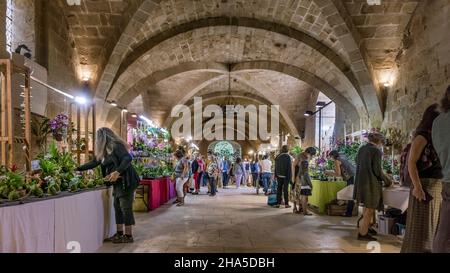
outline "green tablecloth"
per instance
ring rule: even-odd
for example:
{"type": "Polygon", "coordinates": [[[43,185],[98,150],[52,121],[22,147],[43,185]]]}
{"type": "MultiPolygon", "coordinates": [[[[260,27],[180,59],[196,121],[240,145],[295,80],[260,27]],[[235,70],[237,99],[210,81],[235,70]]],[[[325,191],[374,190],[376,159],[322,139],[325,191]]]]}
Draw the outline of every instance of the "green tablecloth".
{"type": "Polygon", "coordinates": [[[343,181],[333,182],[313,180],[313,187],[312,196],[309,197],[309,204],[318,207],[320,214],[326,214],[326,205],[337,198],[337,193],[343,189],[347,186],[347,182],[343,181]]]}

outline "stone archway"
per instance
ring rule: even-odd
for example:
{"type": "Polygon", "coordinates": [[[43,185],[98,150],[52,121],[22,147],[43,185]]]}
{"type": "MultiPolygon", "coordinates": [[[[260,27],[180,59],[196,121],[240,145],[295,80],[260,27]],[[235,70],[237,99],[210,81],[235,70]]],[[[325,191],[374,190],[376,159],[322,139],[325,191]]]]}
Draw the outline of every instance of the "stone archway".
{"type": "Polygon", "coordinates": [[[242,148],[240,144],[236,142],[232,141],[222,140],[224,141],[216,141],[211,143],[208,147],[208,151],[212,151],[222,158],[225,156],[229,158],[229,159],[233,161],[238,157],[242,157],[242,148]]]}

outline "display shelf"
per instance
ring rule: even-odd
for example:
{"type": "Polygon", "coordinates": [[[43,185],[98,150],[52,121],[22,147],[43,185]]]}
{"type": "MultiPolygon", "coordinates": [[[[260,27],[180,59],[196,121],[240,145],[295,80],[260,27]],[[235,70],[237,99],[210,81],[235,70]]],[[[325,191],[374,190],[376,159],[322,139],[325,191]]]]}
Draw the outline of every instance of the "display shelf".
{"type": "Polygon", "coordinates": [[[25,66],[9,59],[0,59],[0,70],[1,92],[1,128],[0,132],[1,152],[1,165],[6,166],[13,166],[15,163],[15,149],[14,144],[23,144],[24,153],[26,170],[27,172],[31,171],[31,132],[30,79],[30,70],[25,66]],[[18,136],[14,135],[14,123],[13,119],[14,115],[13,102],[13,76],[16,76],[23,77],[23,99],[24,121],[23,136],[18,136]]]}

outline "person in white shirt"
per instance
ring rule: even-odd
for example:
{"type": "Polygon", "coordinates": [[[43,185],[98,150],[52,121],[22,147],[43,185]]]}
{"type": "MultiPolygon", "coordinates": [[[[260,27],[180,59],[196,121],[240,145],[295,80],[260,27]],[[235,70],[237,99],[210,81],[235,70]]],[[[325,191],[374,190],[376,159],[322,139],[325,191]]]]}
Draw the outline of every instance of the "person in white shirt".
{"type": "Polygon", "coordinates": [[[261,167],[261,177],[263,184],[264,193],[267,195],[270,184],[272,177],[272,163],[269,159],[269,155],[265,155],[260,163],[261,167]]]}

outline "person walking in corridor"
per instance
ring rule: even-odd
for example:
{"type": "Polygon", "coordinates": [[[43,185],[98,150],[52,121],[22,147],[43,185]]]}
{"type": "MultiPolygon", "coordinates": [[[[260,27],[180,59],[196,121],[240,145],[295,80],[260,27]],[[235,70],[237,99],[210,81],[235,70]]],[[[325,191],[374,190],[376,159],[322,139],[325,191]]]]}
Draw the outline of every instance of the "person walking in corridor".
{"type": "Polygon", "coordinates": [[[185,188],[187,183],[189,179],[189,164],[187,159],[184,155],[182,150],[177,150],[174,155],[177,161],[175,168],[176,188],[177,196],[177,200],[173,203],[178,205],[179,206],[184,206],[185,197],[187,192],[185,188]]]}
{"type": "Polygon", "coordinates": [[[228,159],[227,157],[224,157],[220,167],[222,174],[222,178],[223,188],[227,189],[229,180],[230,179],[231,163],[228,159]]]}
{"type": "Polygon", "coordinates": [[[217,190],[217,180],[219,176],[219,166],[217,162],[217,160],[213,153],[208,153],[207,165],[206,168],[207,178],[209,182],[209,188],[210,196],[212,197],[216,196],[217,190]]]}
{"type": "Polygon", "coordinates": [[[236,160],[236,162],[234,165],[234,172],[236,181],[236,185],[237,189],[239,189],[243,180],[245,176],[245,170],[244,166],[240,157],[239,156],[236,160]]]}
{"type": "Polygon", "coordinates": [[[257,189],[257,193],[259,193],[259,189],[260,187],[259,183],[260,177],[260,173],[261,167],[259,161],[258,156],[256,156],[255,161],[254,159],[250,165],[250,166],[252,178],[252,182],[253,186],[257,189]]]}
{"type": "Polygon", "coordinates": [[[194,159],[191,164],[191,169],[193,177],[194,189],[195,190],[191,193],[194,195],[198,195],[199,193],[200,188],[199,169],[200,168],[199,161],[199,156],[198,154],[194,154],[194,159]]]}
{"type": "Polygon", "coordinates": [[[277,205],[273,206],[276,208],[280,208],[282,201],[282,195],[284,195],[285,208],[292,208],[289,204],[289,184],[292,183],[293,175],[293,165],[292,158],[289,154],[289,147],[285,144],[281,149],[281,153],[276,157],[275,162],[275,176],[277,180],[278,185],[277,192],[277,205]]]}
{"type": "Polygon", "coordinates": [[[442,186],[442,202],[440,212],[439,221],[433,245],[433,252],[438,253],[450,253],[450,85],[447,89],[441,104],[442,112],[438,118],[434,122],[432,130],[432,140],[441,163],[443,175],[442,186]]]}
{"type": "Polygon", "coordinates": [[[269,159],[269,156],[267,155],[266,154],[263,158],[263,159],[260,164],[261,166],[261,181],[262,179],[264,193],[267,195],[272,177],[272,163],[269,159]]]}

